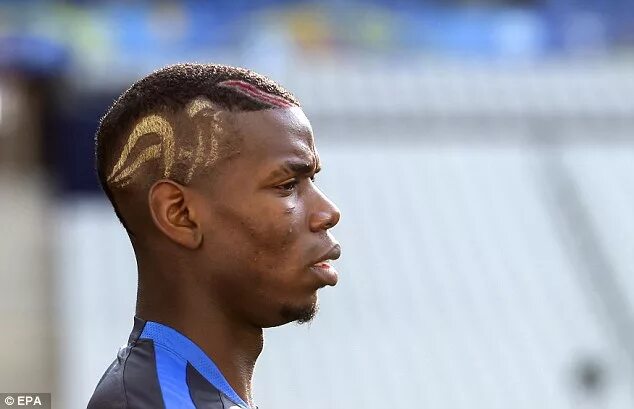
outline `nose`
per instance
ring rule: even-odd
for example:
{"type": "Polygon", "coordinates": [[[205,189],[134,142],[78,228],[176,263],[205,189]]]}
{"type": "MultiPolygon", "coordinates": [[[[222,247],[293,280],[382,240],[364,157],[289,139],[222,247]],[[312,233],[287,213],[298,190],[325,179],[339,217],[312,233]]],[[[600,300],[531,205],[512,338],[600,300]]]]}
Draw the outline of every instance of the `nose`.
{"type": "Polygon", "coordinates": [[[317,232],[329,229],[335,226],[339,222],[340,216],[340,212],[336,205],[329,199],[318,189],[316,189],[316,205],[310,217],[310,228],[312,232],[317,232]]]}

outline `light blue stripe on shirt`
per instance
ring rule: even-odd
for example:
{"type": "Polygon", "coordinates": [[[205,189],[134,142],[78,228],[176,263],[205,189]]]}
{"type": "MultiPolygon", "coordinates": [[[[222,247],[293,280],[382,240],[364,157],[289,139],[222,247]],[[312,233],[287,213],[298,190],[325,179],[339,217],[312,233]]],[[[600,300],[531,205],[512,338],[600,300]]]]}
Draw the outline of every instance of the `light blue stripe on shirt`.
{"type": "MultiPolygon", "coordinates": [[[[182,358],[182,370],[179,365],[178,372],[182,371],[182,381],[184,385],[184,391],[188,391],[186,380],[186,366],[188,362],[209,382],[229,399],[244,409],[250,409],[248,405],[244,402],[228,383],[213,361],[192,341],[181,333],[170,327],[153,321],[147,321],[139,338],[152,339],[155,345],[155,351],[160,345],[164,350],[171,355],[175,354],[174,359],[178,357],[182,358]]],[[[175,366],[166,370],[172,371],[176,371],[175,366]]],[[[183,408],[189,408],[194,406],[183,406],[183,408]]],[[[157,371],[158,369],[158,356],[157,358],[157,371]]],[[[168,380],[171,376],[166,375],[168,380]]],[[[165,401],[166,407],[170,409],[165,401]]],[[[159,381],[161,376],[159,372],[159,381]]]]}

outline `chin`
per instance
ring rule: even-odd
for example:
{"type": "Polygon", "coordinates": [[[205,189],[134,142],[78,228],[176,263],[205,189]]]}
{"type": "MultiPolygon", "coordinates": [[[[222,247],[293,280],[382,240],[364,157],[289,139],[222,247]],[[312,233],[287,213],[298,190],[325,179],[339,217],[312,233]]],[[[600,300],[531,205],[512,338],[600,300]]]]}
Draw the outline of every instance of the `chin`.
{"type": "Polygon", "coordinates": [[[280,315],[284,321],[283,324],[291,322],[297,322],[298,324],[302,324],[311,322],[316,315],[318,310],[318,305],[316,297],[309,303],[304,305],[284,305],[280,311],[280,315]]]}

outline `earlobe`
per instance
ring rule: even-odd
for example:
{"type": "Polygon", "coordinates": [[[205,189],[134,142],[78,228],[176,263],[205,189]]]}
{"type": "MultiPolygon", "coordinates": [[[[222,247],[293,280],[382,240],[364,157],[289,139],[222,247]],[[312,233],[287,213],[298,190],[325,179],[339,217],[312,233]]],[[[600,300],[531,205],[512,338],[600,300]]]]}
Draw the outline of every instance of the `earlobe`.
{"type": "Polygon", "coordinates": [[[162,179],[156,182],[150,187],[148,194],[148,200],[150,213],[155,226],[166,236],[172,241],[191,250],[198,248],[202,243],[202,234],[196,216],[195,210],[188,199],[187,188],[171,180],[162,179]]]}

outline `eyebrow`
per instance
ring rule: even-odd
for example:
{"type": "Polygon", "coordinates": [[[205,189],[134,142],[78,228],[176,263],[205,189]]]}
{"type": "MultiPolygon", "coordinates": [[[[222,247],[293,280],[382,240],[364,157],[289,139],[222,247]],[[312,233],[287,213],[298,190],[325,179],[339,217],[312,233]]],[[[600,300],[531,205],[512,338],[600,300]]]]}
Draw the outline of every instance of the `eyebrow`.
{"type": "MultiPolygon", "coordinates": [[[[281,176],[295,174],[300,175],[304,175],[309,174],[313,172],[313,165],[311,162],[307,162],[303,160],[288,160],[283,163],[280,167],[269,174],[269,178],[273,178],[281,176]]],[[[317,161],[316,166],[315,173],[319,172],[321,169],[320,163],[317,161]]]]}

